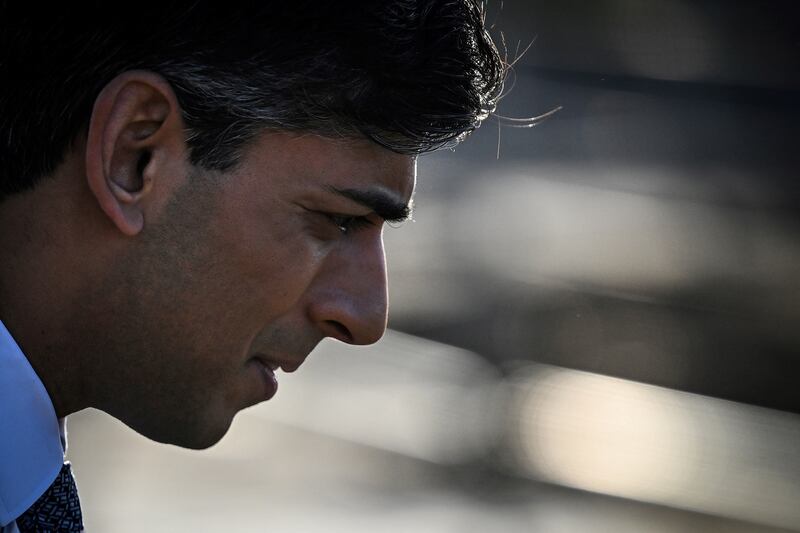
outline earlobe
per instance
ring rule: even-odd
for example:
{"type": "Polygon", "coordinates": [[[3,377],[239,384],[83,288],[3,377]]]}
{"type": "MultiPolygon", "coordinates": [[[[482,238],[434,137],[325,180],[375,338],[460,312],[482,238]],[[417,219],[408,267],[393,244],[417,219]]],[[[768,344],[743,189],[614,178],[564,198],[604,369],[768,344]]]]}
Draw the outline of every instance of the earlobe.
{"type": "Polygon", "coordinates": [[[104,213],[121,232],[130,236],[140,233],[144,227],[146,211],[153,202],[154,183],[160,179],[164,169],[169,167],[169,161],[183,160],[183,128],[177,101],[169,83],[157,74],[145,71],[130,71],[119,76],[110,82],[97,97],[90,121],[86,146],[86,176],[89,188],[104,213]]]}

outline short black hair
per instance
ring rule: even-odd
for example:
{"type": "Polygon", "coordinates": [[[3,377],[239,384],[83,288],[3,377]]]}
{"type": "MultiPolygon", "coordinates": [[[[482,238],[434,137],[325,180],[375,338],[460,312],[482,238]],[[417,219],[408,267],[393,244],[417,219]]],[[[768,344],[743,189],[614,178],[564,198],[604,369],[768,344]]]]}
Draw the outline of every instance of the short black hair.
{"type": "Polygon", "coordinates": [[[132,69],[148,69],[161,75],[171,83],[183,111],[191,162],[209,169],[225,170],[234,166],[245,145],[264,129],[307,131],[327,136],[365,137],[397,153],[418,154],[458,143],[492,113],[501,92],[507,68],[484,25],[485,11],[481,0],[352,0],[322,1],[298,0],[224,4],[204,1],[147,3],[126,9],[98,2],[64,3],[59,7],[37,7],[34,3],[0,0],[0,117],[0,198],[33,187],[40,178],[53,172],[81,132],[85,133],[96,96],[115,76],[132,69]]]}

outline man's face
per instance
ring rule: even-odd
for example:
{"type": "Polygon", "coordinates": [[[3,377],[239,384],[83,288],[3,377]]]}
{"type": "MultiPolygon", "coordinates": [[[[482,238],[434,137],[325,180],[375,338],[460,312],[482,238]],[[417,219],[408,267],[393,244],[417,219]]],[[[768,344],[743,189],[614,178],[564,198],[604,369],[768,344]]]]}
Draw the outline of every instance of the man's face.
{"type": "Polygon", "coordinates": [[[406,215],[415,182],[415,158],[394,153],[366,141],[331,140],[311,135],[264,133],[247,150],[238,166],[228,174],[194,170],[157,219],[148,222],[102,285],[97,300],[114,302],[107,316],[96,318],[105,331],[94,343],[98,352],[93,393],[102,400],[99,406],[149,438],[195,448],[209,447],[223,436],[237,411],[269,398],[275,391],[265,364],[295,370],[322,338],[329,336],[354,344],[374,343],[384,332],[387,313],[386,273],[382,235],[383,218],[398,219],[406,215]]]}

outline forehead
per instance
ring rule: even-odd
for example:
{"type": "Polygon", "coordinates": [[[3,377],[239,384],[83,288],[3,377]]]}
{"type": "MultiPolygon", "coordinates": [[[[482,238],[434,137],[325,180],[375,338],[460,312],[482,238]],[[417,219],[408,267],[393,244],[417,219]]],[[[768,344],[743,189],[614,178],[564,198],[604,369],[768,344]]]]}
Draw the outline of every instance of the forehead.
{"type": "Polygon", "coordinates": [[[301,134],[282,132],[264,132],[247,147],[235,173],[246,181],[254,184],[268,179],[271,192],[296,192],[337,189],[361,189],[380,190],[389,193],[399,201],[408,203],[413,193],[416,176],[416,157],[393,152],[365,139],[334,139],[311,134],[301,134]]]}

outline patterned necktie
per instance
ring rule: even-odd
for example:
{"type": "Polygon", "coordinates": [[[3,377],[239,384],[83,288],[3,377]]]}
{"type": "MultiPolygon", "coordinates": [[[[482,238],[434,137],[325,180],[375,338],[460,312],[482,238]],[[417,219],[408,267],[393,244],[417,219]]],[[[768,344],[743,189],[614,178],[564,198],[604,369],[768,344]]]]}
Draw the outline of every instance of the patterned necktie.
{"type": "Polygon", "coordinates": [[[71,466],[69,462],[65,462],[57,478],[44,494],[22,515],[17,520],[17,527],[21,533],[78,533],[83,531],[82,518],[76,485],[71,472],[71,466]]]}

